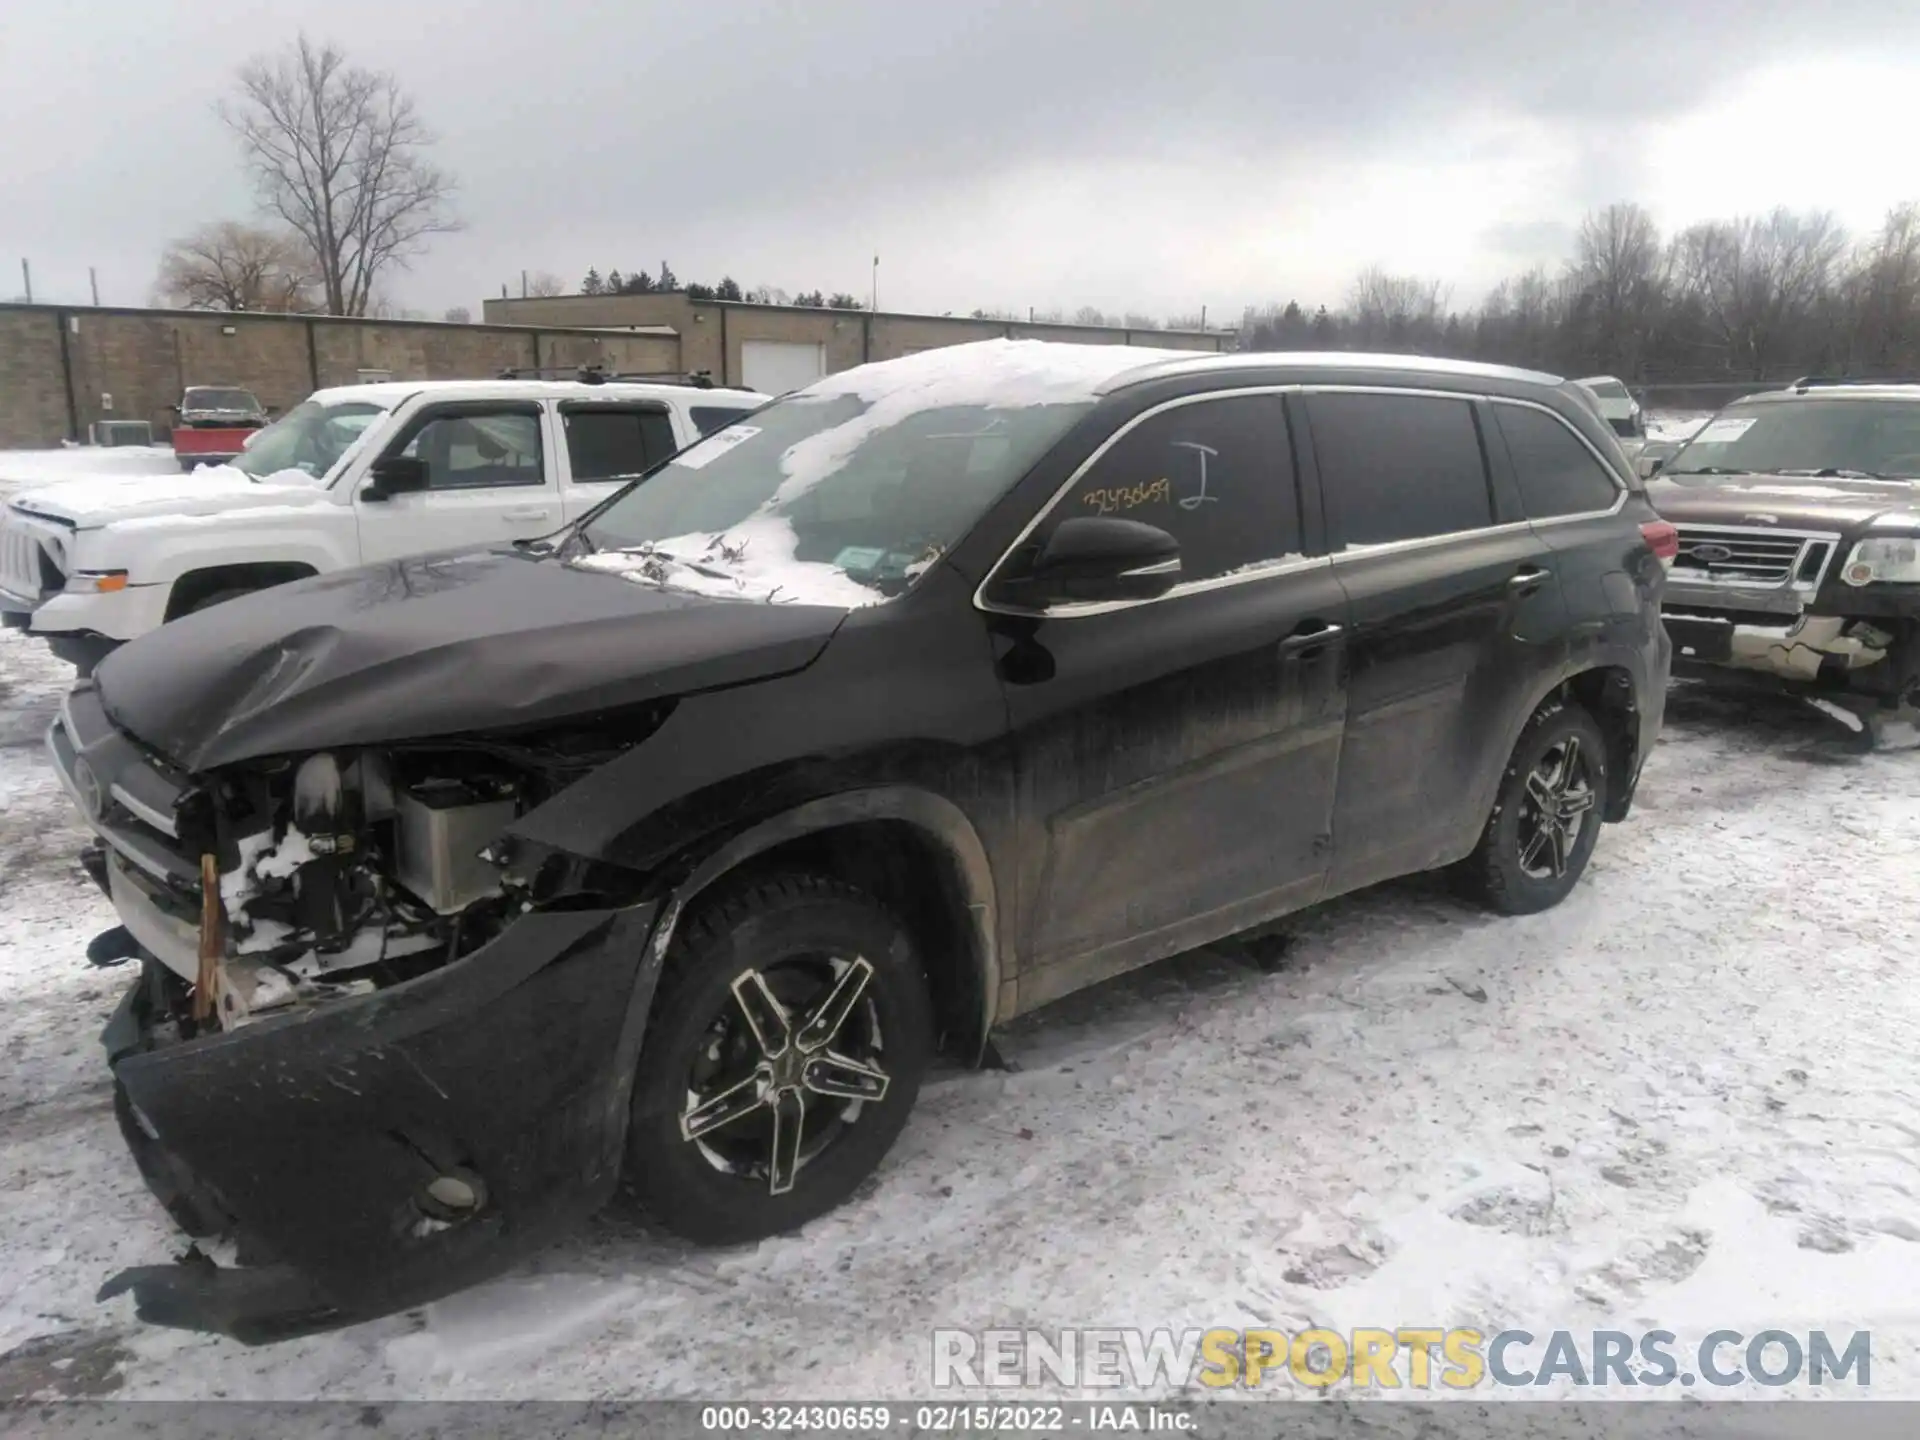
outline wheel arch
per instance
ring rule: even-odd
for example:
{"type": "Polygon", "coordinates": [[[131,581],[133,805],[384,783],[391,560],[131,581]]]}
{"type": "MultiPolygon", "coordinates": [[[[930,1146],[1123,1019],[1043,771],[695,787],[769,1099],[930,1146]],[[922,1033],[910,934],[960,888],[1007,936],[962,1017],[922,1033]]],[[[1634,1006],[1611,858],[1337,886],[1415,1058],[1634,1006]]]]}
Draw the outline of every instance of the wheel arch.
{"type": "MultiPolygon", "coordinates": [[[[1616,658],[1599,653],[1540,685],[1511,722],[1488,775],[1484,777],[1475,812],[1482,827],[1491,810],[1503,772],[1526,726],[1543,705],[1557,697],[1578,704],[1591,714],[1607,739],[1609,769],[1612,775],[1631,777],[1638,767],[1640,686],[1633,667],[1616,658]]],[[[1610,822],[1624,820],[1631,798],[1631,787],[1625,783],[1610,785],[1603,819],[1610,822]]]]}
{"type": "Polygon", "coordinates": [[[703,852],[674,887],[654,945],[663,952],[680,918],[713,886],[746,870],[794,866],[842,876],[895,905],[919,942],[948,1045],[970,1064],[979,1062],[997,1015],[1000,984],[996,888],[986,847],[965,811],[941,795],[913,786],[872,786],[812,799],[739,830],[703,852]]]}
{"type": "Polygon", "coordinates": [[[187,569],[172,582],[163,619],[170,621],[186,613],[208,596],[230,589],[258,590],[316,575],[321,572],[309,562],[292,560],[272,560],[220,563],[187,569]]]}

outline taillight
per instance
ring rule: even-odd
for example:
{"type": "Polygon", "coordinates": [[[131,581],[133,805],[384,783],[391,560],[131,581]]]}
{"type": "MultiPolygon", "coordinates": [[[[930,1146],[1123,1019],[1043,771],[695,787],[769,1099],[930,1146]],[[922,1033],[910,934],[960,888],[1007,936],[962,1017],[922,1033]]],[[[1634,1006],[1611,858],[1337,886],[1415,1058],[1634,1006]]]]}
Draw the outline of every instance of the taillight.
{"type": "Polygon", "coordinates": [[[1679,533],[1675,525],[1662,521],[1641,523],[1640,532],[1650,549],[1666,568],[1671,569],[1677,557],[1679,548],[1679,533]]]}

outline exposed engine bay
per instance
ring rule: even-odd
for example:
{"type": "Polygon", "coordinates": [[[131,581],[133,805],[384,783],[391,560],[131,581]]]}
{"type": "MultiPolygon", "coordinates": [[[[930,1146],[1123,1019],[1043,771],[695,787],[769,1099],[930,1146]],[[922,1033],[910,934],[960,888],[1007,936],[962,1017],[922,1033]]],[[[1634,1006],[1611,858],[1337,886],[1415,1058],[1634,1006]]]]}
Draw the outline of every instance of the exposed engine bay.
{"type": "Polygon", "coordinates": [[[211,777],[184,777],[109,724],[95,697],[83,687],[71,699],[48,737],[57,768],[104,843],[87,857],[89,869],[114,901],[126,931],[126,950],[144,949],[181,983],[167,987],[180,1036],[237,1028],[266,1015],[386,988],[451,963],[492,940],[512,917],[591,882],[592,865],[515,846],[502,834],[515,819],[625,747],[602,735],[546,734],[526,744],[467,739],[339,749],[237,765],[211,777]]]}
{"type": "Polygon", "coordinates": [[[287,773],[254,775],[222,785],[220,798],[246,807],[227,817],[235,863],[219,875],[219,916],[227,951],[212,976],[219,1022],[226,1029],[288,1004],[370,991],[453,960],[493,935],[513,906],[499,865],[482,854],[520,811],[530,789],[526,777],[469,757],[363,751],[347,758],[329,751],[306,757],[287,773]]]}

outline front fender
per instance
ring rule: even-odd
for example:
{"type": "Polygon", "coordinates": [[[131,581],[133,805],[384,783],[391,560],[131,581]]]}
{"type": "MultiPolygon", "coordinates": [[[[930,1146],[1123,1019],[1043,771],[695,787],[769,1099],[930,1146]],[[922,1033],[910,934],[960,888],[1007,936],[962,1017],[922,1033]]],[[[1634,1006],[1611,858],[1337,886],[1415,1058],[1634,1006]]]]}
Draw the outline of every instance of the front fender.
{"type": "Polygon", "coordinates": [[[358,535],[351,509],[314,505],[236,513],[232,516],[165,516],[122,522],[90,535],[83,563],[89,568],[126,569],[137,583],[169,586],[190,572],[237,565],[295,564],[322,574],[358,565],[358,535]]]}

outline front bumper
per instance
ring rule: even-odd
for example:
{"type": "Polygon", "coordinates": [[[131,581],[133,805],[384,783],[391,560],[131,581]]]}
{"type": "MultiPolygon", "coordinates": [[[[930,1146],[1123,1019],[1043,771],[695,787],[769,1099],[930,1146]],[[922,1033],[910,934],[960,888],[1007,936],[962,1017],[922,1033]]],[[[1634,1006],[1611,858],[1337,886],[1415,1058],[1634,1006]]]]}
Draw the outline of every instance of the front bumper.
{"type": "Polygon", "coordinates": [[[189,1234],[234,1233],[243,1263],[222,1269],[202,1258],[124,1271],[106,1283],[100,1298],[132,1292],[140,1319],[265,1343],[385,1315],[436,1298],[498,1272],[604,1204],[616,1187],[625,1140],[630,1083],[660,963],[649,942],[659,910],[651,903],[625,910],[527,913],[466,959],[401,985],[166,1046],[156,1045],[156,989],[173,983],[151,959],[104,1033],[125,1136],[150,1187],[189,1234]],[[455,1221],[423,1195],[431,1181],[457,1175],[481,1199],[455,1221]]]}
{"type": "Polygon", "coordinates": [[[1911,686],[1916,660],[1912,621],[1806,613],[1789,618],[1766,615],[1716,614],[1695,608],[1668,614],[1664,620],[1674,642],[1677,671],[1695,676],[1721,670],[1754,672],[1788,684],[1811,689],[1881,691],[1896,698],[1911,686]]]}
{"type": "Polygon", "coordinates": [[[121,643],[158,627],[164,621],[166,605],[171,588],[170,584],[135,584],[119,591],[103,593],[55,593],[34,601],[11,595],[0,603],[10,614],[30,616],[22,627],[41,637],[90,635],[121,643]]]}

